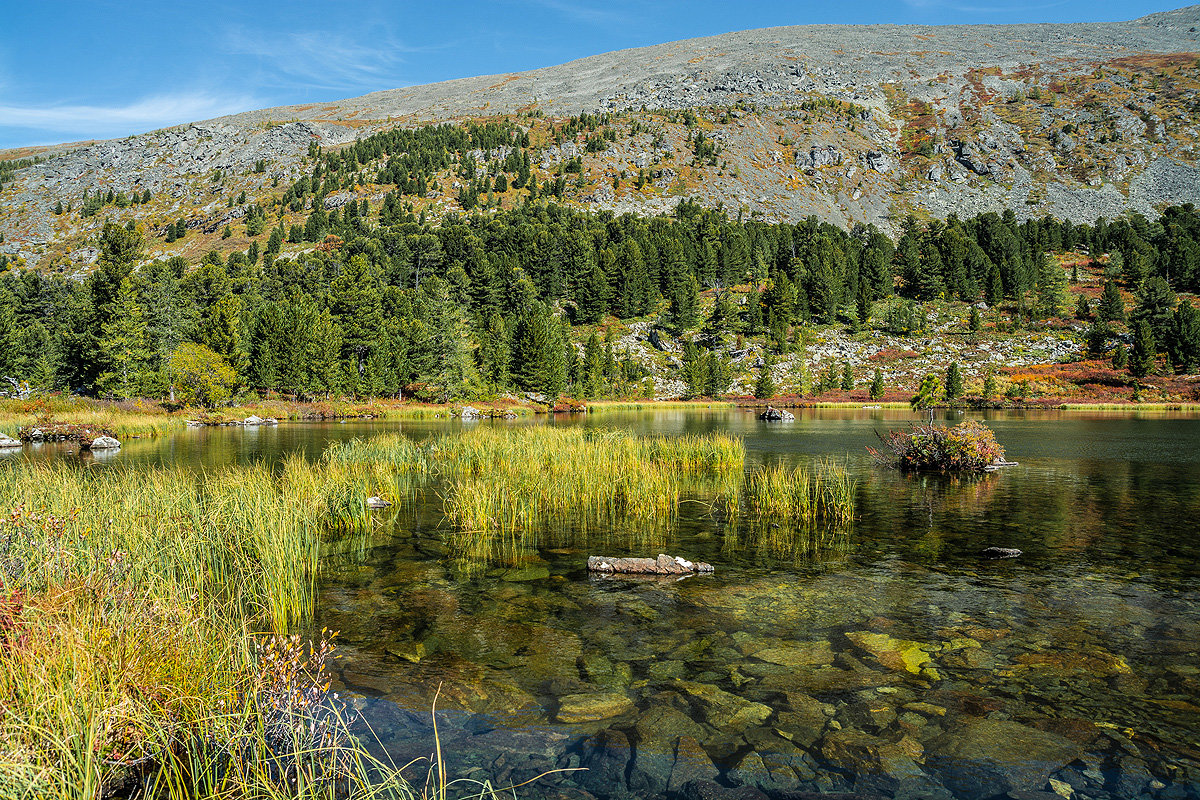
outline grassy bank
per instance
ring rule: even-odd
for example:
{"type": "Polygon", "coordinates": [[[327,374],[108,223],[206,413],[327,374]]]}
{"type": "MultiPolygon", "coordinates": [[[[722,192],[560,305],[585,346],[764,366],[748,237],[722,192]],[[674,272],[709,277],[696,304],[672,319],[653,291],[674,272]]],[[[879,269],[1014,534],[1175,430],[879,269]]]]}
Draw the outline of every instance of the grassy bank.
{"type": "MultiPolygon", "coordinates": [[[[79,469],[50,464],[16,464],[0,469],[0,504],[15,510],[0,522],[0,772],[0,797],[82,799],[125,790],[143,780],[148,797],[328,797],[333,785],[363,780],[374,766],[349,737],[322,670],[329,646],[319,642],[311,649],[282,634],[311,611],[322,534],[332,527],[356,522],[371,475],[367,468],[327,468],[292,459],[276,473],[262,466],[232,468],[203,476],[172,469],[79,469]]],[[[393,775],[384,774],[380,789],[402,794],[409,790],[393,775]]]]}
{"type": "MultiPolygon", "coordinates": [[[[375,494],[403,504],[410,488],[427,483],[438,488],[455,531],[447,535],[461,559],[499,560],[535,545],[545,529],[581,528],[607,543],[647,545],[671,526],[681,502],[694,495],[724,497],[734,512],[747,492],[751,516],[791,515],[803,504],[805,519],[829,522],[852,518],[853,481],[824,464],[798,489],[801,472],[767,471],[745,480],[745,450],[740,440],[729,436],[639,437],[624,431],[538,426],[484,426],[418,443],[397,434],[335,444],[315,463],[293,455],[277,466],[239,465],[204,474],[163,467],[91,469],[61,462],[0,464],[0,508],[13,509],[0,523],[0,775],[17,777],[0,785],[0,797],[78,800],[126,791],[140,780],[146,796],[167,798],[408,797],[411,791],[395,771],[373,762],[352,738],[323,668],[331,650],[325,640],[308,647],[287,634],[311,614],[323,542],[372,525],[365,499],[375,494]]],[[[796,534],[790,528],[770,534],[773,548],[796,534]]],[[[435,785],[421,793],[442,798],[445,788],[435,785]]]]}

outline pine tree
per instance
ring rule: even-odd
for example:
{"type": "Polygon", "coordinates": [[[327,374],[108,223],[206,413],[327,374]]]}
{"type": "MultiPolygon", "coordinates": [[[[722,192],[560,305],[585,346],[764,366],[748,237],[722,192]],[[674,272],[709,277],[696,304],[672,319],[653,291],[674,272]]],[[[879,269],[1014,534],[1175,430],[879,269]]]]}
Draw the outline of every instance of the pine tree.
{"type": "Polygon", "coordinates": [[[478,361],[481,374],[487,385],[495,392],[509,385],[510,377],[509,373],[510,349],[508,330],[499,312],[492,312],[488,317],[479,335],[478,361]]]}
{"type": "Polygon", "coordinates": [[[1138,304],[1131,315],[1131,321],[1146,321],[1149,325],[1155,342],[1167,342],[1173,317],[1173,311],[1176,304],[1176,297],[1166,280],[1158,276],[1146,279],[1138,298],[1138,304]]]}
{"type": "Polygon", "coordinates": [[[1075,317],[1080,320],[1086,320],[1090,318],[1091,314],[1091,310],[1090,305],[1086,296],[1081,294],[1078,299],[1075,310],[1075,317]]]}
{"type": "Polygon", "coordinates": [[[145,319],[137,300],[137,295],[130,281],[126,279],[122,282],[117,296],[111,308],[108,321],[103,324],[98,342],[98,347],[102,369],[97,379],[98,394],[127,399],[141,395],[152,356],[147,338],[145,319]]]}
{"type": "Polygon", "coordinates": [[[1114,370],[1124,370],[1128,365],[1128,349],[1122,344],[1118,344],[1113,353],[1111,364],[1114,370]]]}
{"type": "Polygon", "coordinates": [[[953,402],[960,398],[964,392],[963,377],[958,362],[955,361],[950,363],[947,369],[945,385],[945,398],[949,401],[953,402]]]}
{"type": "Polygon", "coordinates": [[[855,383],[853,371],[851,364],[846,362],[843,369],[840,385],[840,388],[844,391],[851,391],[854,389],[855,383]]]}
{"type": "Polygon", "coordinates": [[[1056,317],[1061,313],[1067,293],[1067,281],[1062,269],[1054,258],[1044,254],[1039,264],[1036,282],[1036,291],[1039,309],[1046,317],[1056,317]]]}
{"type": "Polygon", "coordinates": [[[885,391],[885,385],[883,373],[879,367],[876,367],[870,389],[870,398],[873,400],[879,400],[883,395],[885,391]]]}
{"type": "Polygon", "coordinates": [[[343,345],[343,357],[351,366],[357,376],[361,377],[371,352],[377,346],[377,335],[383,323],[379,270],[361,254],[352,257],[332,283],[330,289],[330,309],[342,333],[343,345]]]}
{"type": "Polygon", "coordinates": [[[1097,308],[1097,318],[1106,322],[1123,322],[1125,319],[1124,304],[1117,286],[1113,280],[1106,280],[1103,285],[1097,308]]]}
{"type": "Polygon", "coordinates": [[[995,376],[993,372],[989,370],[985,376],[981,393],[981,399],[985,402],[990,402],[997,392],[997,388],[995,376]]]}
{"type": "Polygon", "coordinates": [[[916,393],[910,399],[910,407],[915,411],[929,408],[931,423],[933,415],[932,409],[942,388],[941,382],[935,374],[927,374],[923,379],[916,393]]]}
{"type": "Polygon", "coordinates": [[[1133,350],[1129,362],[1130,373],[1137,378],[1143,378],[1153,370],[1156,354],[1156,342],[1150,323],[1144,318],[1135,323],[1133,350]]]}
{"type": "Polygon", "coordinates": [[[1190,303],[1185,301],[1180,303],[1176,308],[1170,337],[1168,341],[1168,351],[1172,365],[1178,374],[1192,374],[1200,371],[1200,312],[1190,303]]]}
{"type": "Polygon", "coordinates": [[[1085,336],[1087,343],[1087,351],[1090,356],[1097,358],[1102,357],[1107,351],[1107,343],[1111,334],[1111,330],[1106,322],[1098,318],[1089,328],[1085,336]]]}
{"type": "Polygon", "coordinates": [[[328,309],[322,309],[314,321],[308,341],[307,363],[310,374],[310,387],[315,392],[322,393],[327,397],[340,390],[342,381],[340,352],[342,347],[341,332],[328,309]]]}
{"type": "Polygon", "coordinates": [[[968,323],[968,328],[973,333],[980,332],[982,323],[978,308],[972,305],[968,323]]]}
{"type": "Polygon", "coordinates": [[[768,351],[764,356],[763,362],[756,380],[754,391],[754,396],[759,399],[767,399],[775,395],[776,389],[772,374],[772,370],[774,366],[774,359],[768,351]]]}

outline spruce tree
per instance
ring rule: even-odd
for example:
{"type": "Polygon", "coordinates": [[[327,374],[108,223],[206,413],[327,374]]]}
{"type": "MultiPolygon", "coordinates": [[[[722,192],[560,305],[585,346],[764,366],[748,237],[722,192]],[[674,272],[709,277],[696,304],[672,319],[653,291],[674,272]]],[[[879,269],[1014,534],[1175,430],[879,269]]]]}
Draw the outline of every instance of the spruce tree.
{"type": "Polygon", "coordinates": [[[850,363],[846,362],[843,369],[840,384],[840,388],[844,391],[853,391],[855,384],[854,375],[852,367],[850,363]]]}

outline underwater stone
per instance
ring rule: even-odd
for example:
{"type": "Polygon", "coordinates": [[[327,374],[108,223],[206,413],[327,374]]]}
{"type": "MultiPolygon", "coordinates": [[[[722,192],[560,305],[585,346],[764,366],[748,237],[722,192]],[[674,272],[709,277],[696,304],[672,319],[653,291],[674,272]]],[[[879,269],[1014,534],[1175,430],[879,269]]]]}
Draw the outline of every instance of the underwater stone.
{"type": "Polygon", "coordinates": [[[606,719],[617,716],[633,708],[633,702],[624,694],[613,692],[606,692],[595,694],[582,694],[568,695],[560,698],[558,712],[556,716],[557,721],[569,724],[606,719]]]}
{"type": "Polygon", "coordinates": [[[692,704],[704,715],[705,721],[717,728],[744,728],[764,723],[772,714],[771,708],[762,704],[749,701],[725,691],[714,685],[705,683],[677,680],[671,686],[687,697],[692,704]]]}
{"type": "Polygon", "coordinates": [[[858,648],[872,655],[885,667],[894,671],[905,671],[915,674],[920,674],[923,667],[932,663],[932,659],[920,643],[909,640],[896,639],[888,635],[863,631],[846,633],[846,638],[858,648]]]}
{"type": "Polygon", "coordinates": [[[1046,785],[1050,774],[1079,757],[1083,751],[1078,745],[1062,737],[1011,721],[986,718],[977,718],[939,736],[929,746],[930,753],[926,763],[938,772],[944,784],[965,800],[980,800],[1007,792],[1039,790],[1046,785]]]}

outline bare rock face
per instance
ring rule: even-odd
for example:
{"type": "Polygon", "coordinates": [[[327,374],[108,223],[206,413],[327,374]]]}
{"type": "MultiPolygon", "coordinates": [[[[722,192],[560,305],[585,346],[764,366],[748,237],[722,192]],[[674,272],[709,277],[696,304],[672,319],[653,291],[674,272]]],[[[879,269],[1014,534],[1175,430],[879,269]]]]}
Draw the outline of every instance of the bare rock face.
{"type": "MultiPolygon", "coordinates": [[[[585,149],[582,136],[535,149],[532,155],[543,172],[580,158],[590,174],[646,170],[658,194],[631,201],[605,188],[567,199],[582,206],[643,214],[669,213],[683,190],[707,207],[743,208],[770,221],[797,221],[812,216],[842,226],[871,223],[890,233],[909,210],[941,218],[1013,209],[1021,219],[1049,215],[1082,223],[1135,211],[1154,218],[1164,203],[1200,202],[1200,94],[1193,82],[1171,86],[1172,105],[1164,105],[1167,92],[1131,82],[1121,70],[1132,58],[1167,64],[1200,50],[1200,5],[1125,22],[983,26],[832,25],[784,27],[738,32],[604,54],[529,72],[475,77],[379,92],[326,104],[278,107],[182,125],[123,139],[47,148],[43,162],[21,169],[0,190],[0,252],[36,267],[55,258],[86,267],[96,254],[82,244],[102,223],[184,218],[188,228],[212,233],[244,219],[248,206],[224,207],[210,175],[238,176],[253,203],[312,168],[304,162],[312,142],[329,149],[395,126],[396,118],[441,122],[514,114],[532,107],[550,117],[613,111],[636,115],[664,109],[732,109],[710,133],[722,151],[718,174],[683,182],[689,147],[679,136],[617,140],[600,152],[585,149]],[[110,188],[129,193],[150,191],[163,208],[107,208],[102,217],[54,216],[54,205],[110,188]],[[789,139],[812,120],[796,112],[804,107],[837,108],[837,123],[821,120],[795,144],[789,139]],[[1073,98],[1062,87],[1093,80],[1073,98]],[[922,141],[920,151],[904,135],[915,130],[922,141]],[[1031,64],[1040,77],[1024,78],[1031,64]]],[[[333,210],[355,200],[355,193],[340,190],[323,196],[324,209],[333,210]]],[[[473,153],[477,165],[508,155],[502,147],[473,153]]],[[[443,187],[430,186],[425,197],[445,202],[443,187]]]]}

